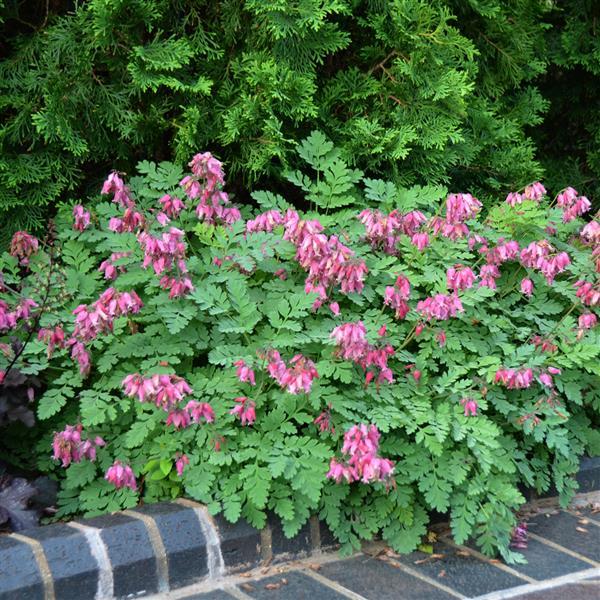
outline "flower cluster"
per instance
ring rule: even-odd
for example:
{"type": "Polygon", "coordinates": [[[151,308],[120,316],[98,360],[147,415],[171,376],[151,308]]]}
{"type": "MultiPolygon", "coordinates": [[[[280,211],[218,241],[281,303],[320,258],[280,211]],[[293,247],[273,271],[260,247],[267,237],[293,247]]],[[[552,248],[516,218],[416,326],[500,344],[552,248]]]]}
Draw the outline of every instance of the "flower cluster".
{"type": "Polygon", "coordinates": [[[101,192],[102,195],[113,194],[112,201],[126,210],[121,218],[112,217],[109,222],[109,229],[117,233],[130,232],[134,232],[144,227],[145,223],[145,219],[142,213],[136,210],[136,205],[131,197],[129,189],[119,175],[115,172],[112,172],[103,185],[101,192]]]}
{"type": "Polygon", "coordinates": [[[470,232],[465,222],[475,217],[480,210],[482,206],[481,202],[470,194],[448,194],[445,205],[446,209],[445,218],[437,217],[433,217],[430,222],[430,226],[435,234],[454,240],[468,236],[470,232]]]}
{"type": "Polygon", "coordinates": [[[135,291],[127,292],[119,292],[110,286],[92,305],[80,305],[72,312],[75,316],[75,327],[73,336],[84,343],[95,339],[100,333],[112,332],[114,320],[118,317],[138,313],[143,305],[141,300],[135,291]]]}
{"type": "Polygon", "coordinates": [[[566,252],[557,252],[549,242],[543,240],[536,242],[532,242],[525,248],[521,250],[520,259],[523,266],[539,270],[545,277],[548,284],[551,285],[556,275],[564,271],[571,263],[569,256],[566,252]]]}
{"type": "Polygon", "coordinates": [[[530,368],[516,370],[510,369],[499,369],[495,375],[495,383],[500,383],[509,389],[520,389],[529,388],[533,381],[533,370],[530,368]]]}
{"type": "Polygon", "coordinates": [[[408,278],[399,274],[394,285],[385,287],[384,300],[384,305],[389,306],[395,310],[395,315],[397,319],[404,319],[410,310],[407,301],[410,297],[411,287],[408,278]]]}
{"type": "Polygon", "coordinates": [[[246,364],[244,360],[239,360],[234,363],[236,367],[236,374],[241,383],[245,383],[243,382],[249,383],[254,386],[256,384],[254,371],[246,364]]]}
{"type": "Polygon", "coordinates": [[[267,370],[270,376],[279,384],[281,388],[285,389],[292,394],[297,394],[303,392],[309,394],[311,389],[313,380],[319,377],[314,363],[309,359],[300,354],[295,355],[289,362],[289,367],[283,360],[280,355],[276,350],[270,350],[267,356],[268,359],[267,370]]]}
{"type": "Polygon", "coordinates": [[[233,400],[237,404],[229,412],[241,421],[242,426],[251,425],[256,421],[255,402],[245,397],[238,397],[233,400]]]}
{"type": "Polygon", "coordinates": [[[366,238],[371,244],[373,248],[380,248],[388,254],[395,254],[397,250],[397,245],[402,234],[409,236],[412,243],[421,250],[430,244],[427,232],[418,232],[427,219],[421,211],[411,211],[403,215],[395,210],[387,215],[378,210],[365,209],[357,216],[361,223],[365,226],[366,238]]]}
{"type": "MultiPolygon", "coordinates": [[[[369,344],[366,338],[366,329],[362,320],[355,323],[346,323],[335,328],[329,336],[337,343],[336,354],[343,359],[352,361],[361,366],[366,373],[365,381],[367,385],[377,376],[376,384],[386,381],[391,383],[393,379],[393,374],[387,363],[389,356],[393,355],[394,351],[391,345],[387,344],[379,347],[369,344]],[[373,372],[370,367],[376,367],[373,372]]],[[[380,338],[385,334],[385,327],[379,330],[380,338]]]]}
{"type": "Polygon", "coordinates": [[[284,239],[291,241],[296,247],[296,260],[309,273],[304,286],[306,293],[315,292],[319,295],[313,307],[318,308],[328,297],[328,290],[336,285],[340,286],[342,293],[360,293],[364,285],[364,278],[368,271],[364,261],[354,258],[354,252],[340,242],[337,236],[328,236],[323,233],[323,226],[317,220],[301,220],[297,212],[291,209],[286,212],[284,226],[285,230],[284,239]]]}
{"type": "Polygon", "coordinates": [[[185,295],[194,289],[190,278],[186,276],[187,266],[185,261],[186,253],[186,247],[183,240],[185,236],[184,232],[172,226],[169,231],[162,234],[161,238],[157,238],[146,232],[141,232],[138,236],[138,241],[144,253],[143,268],[148,268],[151,264],[156,275],[160,275],[167,271],[176,270],[177,278],[164,274],[160,280],[160,286],[164,289],[170,291],[169,298],[177,298],[185,295]]]}
{"type": "Polygon", "coordinates": [[[464,416],[477,416],[478,403],[474,399],[469,397],[461,398],[460,404],[464,407],[464,416]]]}
{"type": "Polygon", "coordinates": [[[109,467],[105,475],[105,479],[112,484],[118,489],[126,487],[134,491],[137,491],[137,486],[135,476],[130,466],[122,464],[120,460],[116,460],[111,467],[109,467]]]}
{"type": "Polygon", "coordinates": [[[192,393],[192,389],[184,379],[175,375],[161,374],[155,374],[149,377],[145,378],[138,374],[134,374],[124,377],[122,384],[125,395],[129,397],[137,397],[140,402],[152,402],[159,408],[168,411],[176,407],[179,402],[183,400],[185,396],[192,393]]]}
{"type": "Polygon", "coordinates": [[[567,187],[562,193],[558,194],[557,199],[557,205],[563,209],[563,222],[567,223],[573,220],[589,211],[591,207],[590,201],[584,196],[579,196],[578,191],[571,187],[567,187]]]}
{"type": "Polygon", "coordinates": [[[112,253],[109,258],[101,262],[99,269],[99,272],[103,273],[106,280],[115,280],[119,273],[127,272],[124,266],[120,266],[114,265],[117,261],[130,256],[132,252],[118,252],[116,253],[112,253]]]}
{"type": "Polygon", "coordinates": [[[455,267],[449,268],[447,271],[447,285],[448,289],[455,292],[473,287],[475,276],[471,268],[460,265],[455,265],[455,267]]]}
{"type": "Polygon", "coordinates": [[[28,266],[30,257],[38,251],[39,247],[39,241],[33,236],[24,231],[17,231],[13,236],[10,247],[10,254],[18,259],[21,266],[28,266]]]}
{"type": "Polygon", "coordinates": [[[269,210],[256,216],[255,218],[246,222],[246,233],[263,232],[272,232],[275,227],[279,225],[284,225],[285,219],[279,210],[269,210]]]}
{"type": "Polygon", "coordinates": [[[584,280],[579,280],[574,284],[577,289],[576,295],[581,301],[585,305],[592,307],[600,304],[600,284],[593,284],[584,280]]]}
{"type": "Polygon", "coordinates": [[[193,200],[200,199],[195,211],[198,218],[212,224],[219,222],[226,224],[231,224],[241,219],[238,208],[225,206],[229,203],[228,195],[220,189],[224,184],[224,175],[221,162],[214,158],[210,152],[200,154],[196,154],[190,163],[192,175],[184,177],[180,183],[188,197],[193,200]]]}
{"type": "Polygon", "coordinates": [[[20,321],[29,319],[31,315],[31,310],[39,305],[34,300],[27,298],[22,298],[12,311],[7,303],[0,299],[0,332],[15,329],[20,321]]]}
{"type": "Polygon", "coordinates": [[[74,221],[73,228],[78,231],[84,231],[90,225],[90,221],[91,217],[89,212],[85,210],[82,205],[75,205],[73,209],[73,213],[74,221]]]}
{"type": "Polygon", "coordinates": [[[437,294],[433,297],[429,297],[417,303],[417,312],[421,314],[427,321],[436,320],[446,320],[457,315],[460,312],[465,312],[458,294],[454,293],[449,295],[437,294]]]}
{"type": "Polygon", "coordinates": [[[335,458],[331,458],[330,469],[326,476],[338,483],[345,479],[348,483],[360,481],[366,484],[379,481],[385,481],[393,474],[394,464],[391,460],[378,457],[380,433],[375,425],[360,424],[352,427],[345,433],[342,453],[348,457],[344,462],[340,462],[335,458]]]}
{"type": "Polygon", "coordinates": [[[62,466],[66,468],[72,463],[76,463],[81,462],[84,458],[94,462],[96,455],[96,448],[105,446],[105,442],[101,437],[97,437],[93,440],[82,440],[82,434],[83,428],[81,424],[75,426],[67,425],[64,431],[55,433],[52,444],[54,460],[58,460],[62,461],[62,466]]]}
{"type": "Polygon", "coordinates": [[[525,187],[523,193],[516,192],[512,192],[508,194],[506,201],[509,205],[514,206],[521,203],[525,200],[529,200],[539,202],[546,194],[546,188],[539,182],[535,182],[525,187]]]}
{"type": "Polygon", "coordinates": [[[51,358],[56,347],[60,348],[64,348],[66,344],[65,339],[65,333],[61,326],[57,325],[53,329],[41,328],[38,333],[38,340],[45,342],[47,345],[47,357],[51,358]]]}

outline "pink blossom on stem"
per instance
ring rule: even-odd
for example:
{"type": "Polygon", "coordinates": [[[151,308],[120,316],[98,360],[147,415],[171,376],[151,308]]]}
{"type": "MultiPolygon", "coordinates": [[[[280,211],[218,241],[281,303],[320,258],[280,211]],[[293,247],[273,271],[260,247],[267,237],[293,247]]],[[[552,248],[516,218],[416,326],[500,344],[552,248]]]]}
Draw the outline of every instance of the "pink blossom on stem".
{"type": "Polygon", "coordinates": [[[460,312],[465,312],[460,299],[456,294],[447,295],[437,294],[435,296],[426,298],[426,299],[418,302],[417,306],[417,310],[422,316],[428,320],[446,320],[457,315],[460,312]]]}
{"type": "Polygon", "coordinates": [[[464,408],[464,416],[477,416],[478,403],[472,398],[464,397],[466,398],[461,399],[460,403],[464,408]]]}
{"type": "Polygon", "coordinates": [[[417,233],[413,234],[411,238],[411,242],[417,249],[421,251],[430,245],[429,235],[425,232],[420,232],[422,233],[417,233]]]}
{"type": "Polygon", "coordinates": [[[84,209],[83,205],[75,205],[73,209],[73,214],[74,220],[73,229],[80,231],[84,231],[90,224],[90,213],[84,209]]]}
{"type": "Polygon", "coordinates": [[[516,370],[510,369],[499,369],[495,375],[495,383],[500,383],[509,389],[520,389],[529,388],[533,381],[533,370],[530,368],[516,370]]]}
{"type": "Polygon", "coordinates": [[[338,316],[340,313],[340,308],[338,303],[337,302],[333,302],[329,304],[329,307],[331,311],[334,316],[338,316]]]}
{"type": "Polygon", "coordinates": [[[186,466],[190,464],[189,458],[188,458],[186,454],[183,454],[177,458],[175,463],[176,471],[178,476],[181,477],[186,466]]]}
{"type": "Polygon", "coordinates": [[[72,338],[68,343],[71,347],[71,358],[77,362],[79,366],[80,374],[84,376],[88,375],[91,369],[91,360],[90,355],[83,343],[72,338]]]}
{"type": "Polygon", "coordinates": [[[18,231],[13,235],[10,247],[10,254],[18,259],[21,266],[28,266],[30,257],[38,251],[39,245],[39,241],[33,236],[24,231],[18,231]]]}
{"type": "Polygon", "coordinates": [[[172,425],[176,430],[187,428],[191,423],[190,414],[185,410],[178,409],[174,409],[169,411],[166,422],[166,425],[172,425]]]}
{"type": "Polygon", "coordinates": [[[393,473],[394,463],[387,459],[379,458],[378,453],[380,435],[375,425],[368,426],[362,424],[351,427],[345,434],[342,452],[347,457],[343,463],[332,457],[329,473],[325,476],[339,483],[344,479],[349,483],[359,481],[365,484],[378,481],[387,481],[393,473]]]}
{"type": "Polygon", "coordinates": [[[49,359],[51,357],[56,347],[61,348],[65,348],[65,334],[61,326],[55,326],[53,329],[41,328],[38,333],[38,340],[43,341],[47,344],[47,355],[49,359]]]}
{"type": "Polygon", "coordinates": [[[475,275],[471,269],[471,268],[460,265],[455,265],[455,267],[449,268],[447,271],[447,287],[454,292],[470,288],[473,286],[475,279],[475,275]]]}
{"type": "Polygon", "coordinates": [[[578,325],[580,330],[591,329],[596,326],[597,322],[597,318],[595,314],[590,312],[585,312],[579,316],[578,325]]]}
{"type": "Polygon", "coordinates": [[[295,355],[290,361],[288,367],[284,362],[277,351],[273,350],[268,355],[268,359],[267,370],[270,376],[283,388],[292,394],[297,394],[301,392],[309,393],[312,386],[313,379],[318,378],[318,374],[315,366],[313,362],[300,354],[295,355]]]}
{"type": "Polygon", "coordinates": [[[444,330],[440,330],[436,335],[436,339],[441,347],[444,347],[446,343],[446,334],[444,330]]]}
{"type": "Polygon", "coordinates": [[[256,216],[253,220],[248,220],[246,223],[246,232],[250,233],[262,231],[267,232],[272,232],[275,227],[279,225],[283,225],[285,220],[280,211],[276,210],[270,210],[256,216]]]}
{"type": "Polygon", "coordinates": [[[131,252],[117,252],[119,253],[114,253],[107,259],[102,262],[98,270],[103,273],[106,280],[113,280],[117,278],[118,273],[122,273],[126,272],[125,266],[116,266],[114,263],[119,260],[127,257],[131,255],[131,252]]]}
{"type": "Polygon", "coordinates": [[[314,424],[317,425],[321,433],[329,432],[334,435],[335,429],[331,424],[331,411],[330,413],[331,405],[329,408],[321,413],[314,421],[314,424]]]}
{"type": "Polygon", "coordinates": [[[186,404],[185,409],[190,415],[191,418],[194,423],[201,423],[203,420],[208,423],[213,423],[215,420],[215,414],[212,406],[208,403],[191,400],[186,404]]]}
{"type": "Polygon", "coordinates": [[[237,404],[234,408],[230,410],[230,414],[235,415],[241,422],[242,426],[251,425],[256,421],[255,407],[255,403],[246,397],[239,397],[234,399],[237,404]]]}
{"type": "Polygon", "coordinates": [[[523,550],[528,548],[528,539],[527,524],[521,521],[513,530],[511,536],[510,547],[514,549],[519,549],[523,550]]]}
{"type": "Polygon", "coordinates": [[[577,289],[576,295],[581,301],[585,305],[592,307],[600,304],[600,284],[593,284],[584,280],[579,280],[574,284],[577,289]]]}
{"type": "Polygon", "coordinates": [[[251,368],[247,366],[244,360],[239,360],[234,363],[236,367],[236,374],[238,378],[241,382],[246,382],[252,385],[256,385],[255,378],[255,373],[251,368]]]}
{"type": "Polygon", "coordinates": [[[104,183],[101,192],[102,195],[114,194],[112,201],[118,204],[124,208],[131,208],[134,204],[133,200],[130,197],[130,192],[128,188],[117,172],[112,172],[104,183]]]}
{"type": "Polygon", "coordinates": [[[138,374],[133,374],[125,377],[122,382],[125,395],[129,397],[137,397],[140,402],[152,402],[158,407],[168,412],[174,409],[183,398],[192,393],[192,389],[184,379],[175,375],[157,374],[145,378],[138,374]]]}
{"type": "Polygon", "coordinates": [[[107,471],[105,475],[105,479],[117,488],[122,488],[127,487],[135,491],[137,490],[137,486],[134,474],[130,466],[124,465],[117,459],[107,471]]]}
{"type": "Polygon", "coordinates": [[[522,278],[520,286],[521,292],[529,297],[533,294],[534,286],[534,285],[531,279],[527,278],[522,278]]]}
{"type": "Polygon", "coordinates": [[[96,436],[95,440],[83,440],[82,437],[83,428],[81,424],[75,426],[67,425],[64,431],[60,432],[55,432],[52,445],[53,449],[53,459],[62,461],[62,467],[67,467],[72,463],[76,463],[80,462],[85,458],[93,462],[96,457],[96,448],[105,445],[104,439],[96,436]]]}
{"type": "Polygon", "coordinates": [[[161,204],[163,212],[170,218],[176,218],[183,209],[185,209],[185,205],[183,201],[176,197],[166,194],[159,199],[159,203],[161,204]]]}
{"type": "Polygon", "coordinates": [[[393,287],[387,285],[384,295],[384,306],[389,306],[395,310],[397,320],[405,318],[409,311],[409,306],[407,301],[410,296],[411,288],[409,280],[404,275],[399,275],[393,287]]]}
{"type": "Polygon", "coordinates": [[[585,244],[596,245],[600,245],[600,223],[597,221],[591,221],[585,225],[582,229],[580,233],[580,237],[585,244]]]}
{"type": "Polygon", "coordinates": [[[480,280],[479,287],[487,287],[491,289],[496,289],[496,281],[500,276],[500,272],[497,266],[493,264],[486,264],[481,267],[479,275],[480,280]]]}

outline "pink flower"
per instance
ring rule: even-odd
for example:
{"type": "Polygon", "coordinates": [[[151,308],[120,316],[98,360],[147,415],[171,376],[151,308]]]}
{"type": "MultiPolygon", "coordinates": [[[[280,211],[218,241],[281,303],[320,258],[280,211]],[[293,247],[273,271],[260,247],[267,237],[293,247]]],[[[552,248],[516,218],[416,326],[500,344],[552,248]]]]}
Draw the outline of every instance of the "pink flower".
{"type": "Polygon", "coordinates": [[[533,294],[534,286],[532,280],[528,278],[523,278],[520,285],[521,292],[529,297],[533,294]]]}
{"type": "Polygon", "coordinates": [[[475,276],[473,272],[469,267],[465,267],[461,265],[456,265],[456,268],[449,268],[447,271],[447,287],[454,292],[470,288],[473,286],[475,280],[475,276]]]}
{"type": "Polygon", "coordinates": [[[338,316],[340,313],[340,308],[338,303],[337,302],[333,302],[329,304],[329,307],[334,316],[338,316]]]}
{"type": "Polygon", "coordinates": [[[82,342],[77,341],[73,338],[71,338],[68,343],[72,347],[71,352],[71,358],[79,364],[80,374],[86,377],[89,373],[91,368],[91,361],[89,353],[82,342]]]}
{"type": "Polygon", "coordinates": [[[491,289],[496,289],[496,281],[500,276],[500,272],[497,266],[493,264],[486,264],[481,267],[479,276],[480,280],[479,287],[487,287],[491,289]]]}
{"type": "Polygon", "coordinates": [[[180,279],[165,276],[160,279],[160,287],[165,290],[169,290],[169,299],[178,298],[182,297],[194,290],[194,288],[191,279],[188,277],[178,278],[180,279]]]}
{"type": "Polygon", "coordinates": [[[313,379],[318,378],[318,374],[315,366],[313,362],[300,354],[295,355],[290,361],[290,366],[287,366],[280,356],[278,352],[273,350],[268,354],[269,362],[266,368],[269,374],[281,387],[286,389],[290,394],[297,394],[301,392],[309,393],[311,389],[313,379]]]}
{"type": "Polygon", "coordinates": [[[178,457],[175,463],[176,471],[178,476],[181,477],[183,473],[184,469],[186,465],[189,465],[190,461],[186,454],[182,454],[182,455],[178,457]]]}
{"type": "Polygon", "coordinates": [[[587,312],[580,315],[578,321],[579,330],[590,329],[596,326],[597,322],[597,316],[593,313],[587,312]]]}
{"type": "Polygon", "coordinates": [[[346,323],[335,328],[332,332],[330,336],[338,345],[338,353],[342,359],[356,361],[361,360],[364,356],[367,350],[366,329],[362,320],[355,323],[346,323]]]}
{"type": "Polygon", "coordinates": [[[600,304],[600,284],[595,285],[584,280],[579,280],[574,284],[577,289],[576,295],[581,301],[585,305],[592,307],[600,304]]]}
{"type": "Polygon", "coordinates": [[[83,205],[75,205],[73,209],[74,224],[73,228],[79,231],[84,231],[90,224],[90,213],[84,209],[83,205]]]}
{"type": "Polygon", "coordinates": [[[478,213],[482,206],[481,202],[480,202],[470,194],[448,194],[446,201],[446,219],[448,223],[455,224],[461,223],[473,218],[478,213]]]}
{"type": "Polygon", "coordinates": [[[140,374],[133,374],[125,377],[122,383],[125,395],[129,397],[137,397],[140,402],[152,402],[158,407],[168,412],[172,411],[186,396],[192,393],[192,389],[184,379],[175,375],[156,374],[144,379],[140,374]]]}
{"type": "Polygon", "coordinates": [[[104,478],[117,488],[127,487],[137,492],[137,486],[134,474],[130,466],[124,465],[117,459],[107,471],[104,478]]]}
{"type": "Polygon", "coordinates": [[[54,434],[52,446],[53,448],[53,459],[62,461],[62,466],[66,468],[72,463],[77,463],[86,458],[93,462],[96,457],[96,448],[106,445],[104,441],[101,437],[96,437],[94,441],[89,440],[82,440],[81,436],[83,429],[82,424],[74,426],[67,425],[64,431],[54,434]]]}
{"type": "Polygon", "coordinates": [[[318,426],[321,433],[328,432],[334,435],[335,430],[331,423],[331,419],[330,406],[328,410],[324,411],[314,420],[314,424],[318,426]]]}
{"type": "Polygon", "coordinates": [[[215,414],[211,405],[205,402],[192,401],[187,402],[185,409],[190,415],[193,422],[198,423],[202,422],[202,419],[208,423],[211,423],[215,421],[215,414]]]}
{"type": "Polygon", "coordinates": [[[13,236],[10,247],[10,254],[18,259],[20,265],[25,266],[29,264],[29,260],[32,254],[34,254],[38,251],[39,243],[37,239],[24,231],[17,231],[13,236]]]}
{"type": "Polygon", "coordinates": [[[41,328],[38,333],[38,340],[43,341],[48,345],[47,350],[47,355],[49,359],[51,357],[56,347],[63,348],[65,347],[65,334],[61,326],[56,326],[52,329],[41,328]]]}
{"type": "Polygon", "coordinates": [[[236,372],[238,379],[242,382],[246,382],[252,385],[256,385],[255,378],[255,374],[253,370],[249,367],[246,364],[243,360],[238,360],[233,364],[237,367],[236,372]]]}
{"type": "Polygon", "coordinates": [[[464,409],[464,416],[476,416],[477,414],[478,405],[476,401],[471,398],[463,398],[460,402],[464,409]]]}
{"type": "Polygon", "coordinates": [[[167,194],[160,198],[159,202],[161,205],[164,212],[168,217],[172,218],[176,218],[179,214],[185,207],[185,205],[179,198],[170,196],[171,195],[167,194]]]}
{"type": "Polygon", "coordinates": [[[517,370],[509,369],[499,369],[495,375],[495,383],[501,383],[509,389],[520,389],[529,388],[533,380],[533,370],[529,367],[524,369],[517,370]]]}
{"type": "Polygon", "coordinates": [[[108,280],[115,280],[119,272],[122,273],[126,272],[125,267],[121,266],[115,266],[115,262],[122,259],[130,256],[132,252],[121,252],[117,253],[113,253],[109,258],[101,263],[98,270],[104,274],[104,278],[108,280]]]}
{"type": "Polygon", "coordinates": [[[401,319],[405,318],[409,311],[409,307],[407,301],[410,295],[411,289],[409,280],[404,275],[399,275],[393,287],[390,286],[386,287],[384,297],[384,306],[389,306],[395,310],[396,318],[401,319]]]}
{"type": "Polygon", "coordinates": [[[115,194],[112,201],[118,204],[124,208],[129,208],[133,206],[133,200],[129,197],[130,192],[128,188],[120,177],[117,172],[112,172],[104,183],[101,192],[102,195],[115,194]]]}
{"type": "Polygon", "coordinates": [[[600,244],[600,223],[597,221],[591,221],[584,226],[580,232],[580,236],[583,242],[587,244],[591,244],[596,245],[600,244]]]}
{"type": "Polygon", "coordinates": [[[378,451],[380,435],[375,425],[368,426],[361,424],[352,427],[345,433],[342,453],[347,457],[344,463],[339,463],[336,458],[332,458],[329,471],[325,477],[335,480],[338,484],[344,479],[349,483],[356,481],[361,481],[366,484],[376,481],[386,481],[393,474],[394,464],[391,460],[381,458],[377,455],[378,451]]]}
{"type": "Polygon", "coordinates": [[[276,210],[270,210],[258,215],[252,220],[247,221],[246,226],[246,232],[251,233],[261,231],[272,232],[275,227],[283,224],[285,220],[280,211],[276,210]]]}
{"type": "Polygon", "coordinates": [[[437,294],[435,296],[426,298],[426,299],[418,302],[417,306],[417,310],[422,316],[428,320],[446,320],[457,315],[460,312],[465,312],[460,300],[456,294],[447,295],[437,294]]]}
{"type": "Polygon", "coordinates": [[[523,196],[517,192],[511,192],[507,195],[506,202],[506,203],[510,205],[510,206],[514,206],[517,204],[521,204],[523,200],[523,196]]]}
{"type": "Polygon", "coordinates": [[[441,347],[445,346],[446,342],[446,334],[444,330],[442,330],[437,333],[436,338],[440,346],[441,347]]]}
{"type": "Polygon", "coordinates": [[[421,251],[430,245],[429,236],[425,231],[421,233],[415,233],[411,238],[411,242],[417,249],[421,251]]]}
{"type": "Polygon", "coordinates": [[[246,397],[238,397],[233,400],[238,404],[228,412],[240,419],[242,426],[251,425],[256,421],[255,407],[255,403],[246,397]]]}
{"type": "Polygon", "coordinates": [[[187,428],[191,422],[189,413],[185,410],[175,409],[169,412],[166,422],[166,425],[173,425],[176,430],[187,428]]]}
{"type": "Polygon", "coordinates": [[[539,182],[535,182],[527,186],[526,186],[524,191],[523,196],[526,199],[537,201],[541,200],[544,195],[546,195],[546,190],[544,186],[539,182]]]}

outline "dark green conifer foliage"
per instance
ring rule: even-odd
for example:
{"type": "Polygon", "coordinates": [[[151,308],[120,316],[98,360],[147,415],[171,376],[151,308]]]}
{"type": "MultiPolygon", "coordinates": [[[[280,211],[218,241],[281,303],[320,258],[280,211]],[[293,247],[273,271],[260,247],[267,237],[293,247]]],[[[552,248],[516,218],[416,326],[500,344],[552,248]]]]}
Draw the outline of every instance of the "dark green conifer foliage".
{"type": "Polygon", "coordinates": [[[283,172],[294,168],[294,144],[316,128],[328,134],[351,166],[399,184],[442,182],[480,194],[517,188],[542,175],[541,163],[548,167],[548,176],[573,174],[576,184],[590,185],[600,162],[600,114],[585,92],[572,93],[560,83],[578,77],[587,89],[597,90],[600,73],[592,1],[556,2],[541,0],[161,0],[3,1],[0,5],[0,222],[5,239],[14,228],[41,225],[48,205],[97,189],[107,170],[115,166],[128,172],[140,158],[171,159],[181,162],[194,152],[209,149],[225,161],[234,188],[240,190],[262,178],[284,187],[283,172]],[[544,130],[543,115],[551,104],[551,126],[544,130]],[[566,109],[575,121],[575,140],[569,132],[566,109]]]}

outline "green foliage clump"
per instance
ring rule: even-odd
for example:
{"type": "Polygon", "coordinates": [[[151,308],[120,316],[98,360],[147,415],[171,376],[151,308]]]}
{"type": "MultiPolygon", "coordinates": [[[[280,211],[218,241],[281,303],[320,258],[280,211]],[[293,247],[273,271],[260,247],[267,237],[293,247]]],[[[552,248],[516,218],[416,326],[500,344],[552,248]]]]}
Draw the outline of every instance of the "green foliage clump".
{"type": "Polygon", "coordinates": [[[61,208],[56,220],[57,233],[36,251],[32,240],[21,235],[2,259],[4,313],[18,317],[10,332],[26,342],[5,347],[0,366],[41,378],[46,390],[35,402],[39,423],[27,434],[15,425],[3,439],[24,462],[23,438],[34,448],[37,467],[62,479],[58,516],[98,513],[186,494],[233,521],[241,517],[260,528],[271,510],[280,517],[286,536],[294,535],[312,514],[318,512],[348,551],[379,532],[397,552],[414,550],[426,532],[429,511],[450,512],[454,538],[460,543],[473,536],[488,555],[500,551],[507,560],[520,559],[508,547],[515,512],[524,501],[521,484],[546,492],[553,483],[565,504],[573,496],[579,455],[599,453],[600,371],[600,328],[594,327],[599,294],[591,245],[599,243],[592,225],[581,237],[582,220],[562,221],[562,207],[529,188],[517,208],[502,202],[477,219],[478,202],[469,196],[447,196],[443,185],[402,187],[369,177],[347,164],[326,137],[315,132],[300,145],[299,169],[286,173],[314,208],[301,215],[280,194],[264,191],[253,194],[262,215],[223,202],[221,164],[209,155],[196,155],[191,180],[173,164],[143,162],[126,186],[113,175],[104,188],[121,204],[102,201],[89,210],[61,208]],[[357,424],[375,425],[381,434],[379,456],[394,463],[393,475],[334,480],[328,470],[343,463],[343,435],[357,424]],[[51,458],[52,435],[68,426],[82,426],[84,439],[104,438],[95,461],[80,458],[64,470],[51,458]],[[173,401],[130,386],[161,374],[192,386],[173,401]],[[115,460],[131,467],[138,488],[115,487],[103,477],[115,460]],[[365,332],[351,348],[331,337],[335,329],[348,324],[365,332]],[[449,291],[450,270],[469,267],[476,279],[449,291]],[[202,423],[190,423],[189,400],[204,404],[202,423]],[[431,303],[453,303],[449,316],[432,312],[431,303]],[[507,370],[525,374],[521,383],[502,382],[507,370]],[[410,234],[419,231],[429,244],[419,249],[410,234]],[[23,315],[23,298],[33,298],[37,305],[23,315]],[[534,252],[545,258],[532,267],[526,255],[534,252]],[[581,279],[590,283],[583,293],[574,284],[581,279]],[[168,203],[183,197],[183,208],[168,203]],[[522,287],[526,277],[534,288],[522,287]]]}
{"type": "Polygon", "coordinates": [[[294,140],[317,128],[326,131],[350,166],[401,185],[451,183],[457,188],[490,193],[519,187],[541,172],[528,131],[540,123],[548,103],[535,84],[548,65],[545,18],[550,7],[544,0],[489,0],[485,2],[446,0],[226,0],[218,2],[179,0],[92,0],[72,5],[67,2],[48,3],[7,1],[1,11],[5,41],[0,69],[0,217],[4,231],[43,223],[43,207],[69,195],[83,197],[99,183],[99,176],[112,166],[128,172],[144,157],[181,163],[198,147],[212,147],[227,164],[238,191],[259,180],[282,186],[281,172],[294,167],[294,140]]]}

